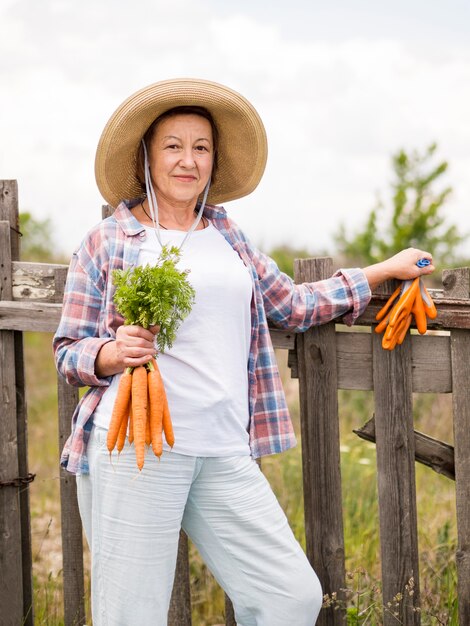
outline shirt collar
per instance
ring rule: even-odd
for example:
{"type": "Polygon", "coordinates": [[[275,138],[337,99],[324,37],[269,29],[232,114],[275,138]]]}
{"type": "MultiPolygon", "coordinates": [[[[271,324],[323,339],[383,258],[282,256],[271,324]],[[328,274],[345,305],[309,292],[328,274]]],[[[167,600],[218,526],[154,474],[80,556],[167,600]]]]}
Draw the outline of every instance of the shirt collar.
{"type": "Polygon", "coordinates": [[[225,218],[227,214],[226,213],[225,209],[221,206],[211,205],[206,205],[204,209],[204,215],[209,218],[214,219],[218,219],[225,218]]]}
{"type": "Polygon", "coordinates": [[[140,202],[140,199],[135,199],[133,200],[124,200],[118,205],[113,214],[114,218],[127,236],[134,236],[145,230],[145,227],[138,221],[130,210],[140,202]]]}

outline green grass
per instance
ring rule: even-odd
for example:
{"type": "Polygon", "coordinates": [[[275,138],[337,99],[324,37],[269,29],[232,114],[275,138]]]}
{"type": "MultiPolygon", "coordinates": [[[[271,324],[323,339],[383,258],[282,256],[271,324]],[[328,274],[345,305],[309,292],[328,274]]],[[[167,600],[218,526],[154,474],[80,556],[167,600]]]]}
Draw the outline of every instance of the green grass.
{"type": "MultiPolygon", "coordinates": [[[[34,570],[35,624],[57,626],[63,624],[60,523],[56,378],[51,349],[51,335],[28,333],[25,338],[30,470],[38,476],[31,486],[32,533],[34,570]]],[[[349,595],[348,624],[380,624],[381,609],[380,580],[381,573],[375,455],[375,446],[358,438],[352,431],[365,423],[373,415],[373,397],[371,393],[343,391],[339,394],[344,523],[349,595]]],[[[456,547],[455,502],[455,483],[418,464],[416,468],[417,502],[419,533],[422,625],[457,625],[455,553],[456,547]]],[[[280,456],[263,458],[262,467],[291,523],[294,533],[305,548],[302,484],[301,445],[280,456]]],[[[193,618],[194,626],[214,626],[224,622],[224,596],[194,548],[190,545],[193,618]]],[[[416,429],[452,444],[451,397],[423,394],[416,397],[414,405],[416,429]]],[[[285,362],[286,354],[278,353],[279,360],[295,428],[299,434],[299,411],[297,382],[290,380],[285,362]]]]}

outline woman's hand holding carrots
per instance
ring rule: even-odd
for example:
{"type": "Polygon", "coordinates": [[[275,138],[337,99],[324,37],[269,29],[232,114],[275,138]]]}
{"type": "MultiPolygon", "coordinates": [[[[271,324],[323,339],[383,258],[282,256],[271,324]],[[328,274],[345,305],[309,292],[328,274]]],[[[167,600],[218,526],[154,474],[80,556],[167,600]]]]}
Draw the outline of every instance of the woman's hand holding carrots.
{"type": "Polygon", "coordinates": [[[159,330],[159,326],[152,326],[147,329],[137,325],[122,325],[117,329],[116,336],[116,357],[123,367],[136,367],[140,365],[144,365],[150,361],[155,353],[155,338],[159,330]]]}
{"type": "Polygon", "coordinates": [[[144,329],[140,325],[121,325],[116,332],[116,337],[115,341],[110,341],[104,344],[98,353],[95,364],[95,372],[98,377],[105,377],[114,375],[120,373],[127,367],[135,367],[148,363],[155,353],[155,341],[160,327],[157,325],[144,329]]]}

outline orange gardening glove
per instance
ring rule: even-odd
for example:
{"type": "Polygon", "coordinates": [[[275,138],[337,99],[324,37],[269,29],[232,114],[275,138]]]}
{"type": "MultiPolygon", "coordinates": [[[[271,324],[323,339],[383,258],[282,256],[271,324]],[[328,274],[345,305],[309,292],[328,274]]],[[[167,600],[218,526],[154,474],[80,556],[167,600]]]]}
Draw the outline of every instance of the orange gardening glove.
{"type": "Polygon", "coordinates": [[[427,329],[427,318],[434,319],[437,315],[437,310],[420,277],[405,281],[394,292],[381,310],[377,314],[375,319],[379,322],[374,331],[378,333],[385,331],[382,341],[382,348],[392,351],[396,345],[403,343],[414,316],[417,329],[420,334],[424,334],[427,329]],[[392,306],[398,296],[398,300],[392,306]]]}

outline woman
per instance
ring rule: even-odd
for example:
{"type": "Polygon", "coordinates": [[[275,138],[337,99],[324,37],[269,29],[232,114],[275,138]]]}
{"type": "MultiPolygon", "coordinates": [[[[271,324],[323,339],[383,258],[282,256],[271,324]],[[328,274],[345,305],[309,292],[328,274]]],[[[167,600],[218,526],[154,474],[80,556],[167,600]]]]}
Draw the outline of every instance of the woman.
{"type": "Polygon", "coordinates": [[[58,369],[70,384],[91,386],[72,419],[72,432],[62,455],[62,465],[77,475],[80,511],[92,556],[92,608],[94,625],[165,626],[173,581],[179,531],[183,527],[234,604],[238,626],[310,626],[315,623],[322,601],[321,587],[254,458],[289,449],[295,442],[266,322],[298,332],[345,314],[350,324],[365,310],[373,288],[388,278],[408,279],[434,270],[432,265],[419,269],[415,262],[432,255],[411,248],[384,262],[363,269],[340,270],[333,278],[313,284],[296,285],[266,256],[256,249],[217,204],[244,196],[256,187],[264,171],[267,153],[264,126],[251,104],[231,89],[206,81],[185,79],[159,82],[132,95],[113,114],[102,134],[96,154],[96,180],[102,195],[117,210],[88,234],[73,256],[66,288],[62,318],[53,342],[58,369]],[[111,466],[105,440],[119,377],[125,367],[145,364],[155,352],[154,343],[157,330],[125,325],[114,307],[111,271],[156,262],[163,244],[179,245],[182,255],[179,267],[190,269],[189,279],[196,292],[195,306],[180,328],[173,348],[158,357],[171,409],[176,442],[171,452],[166,446],[160,462],[149,453],[137,481],[133,449],[127,443],[118,461],[111,466]]]}

